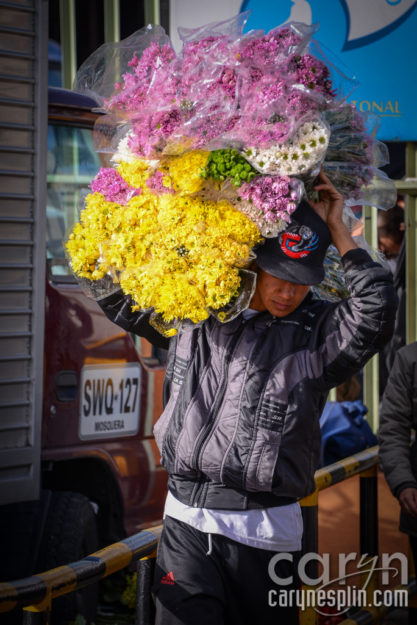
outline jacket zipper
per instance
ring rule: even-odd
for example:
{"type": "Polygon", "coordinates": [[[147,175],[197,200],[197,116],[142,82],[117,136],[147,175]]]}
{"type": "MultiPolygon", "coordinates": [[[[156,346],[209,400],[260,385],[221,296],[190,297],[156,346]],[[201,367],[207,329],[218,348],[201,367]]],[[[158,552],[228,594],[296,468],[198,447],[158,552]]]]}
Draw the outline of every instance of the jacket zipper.
{"type": "MultiPolygon", "coordinates": [[[[240,329],[234,336],[230,344],[228,356],[225,358],[224,377],[215,401],[209,416],[207,429],[201,438],[194,452],[192,462],[196,463],[204,443],[210,434],[214,423],[213,417],[216,413],[220,405],[223,400],[228,380],[228,371],[229,365],[232,359],[238,342],[241,337],[246,324],[248,320],[242,320],[240,329]]],[[[201,493],[206,480],[205,478],[201,478],[195,494],[194,500],[190,502],[193,507],[198,507],[201,493]]]]}

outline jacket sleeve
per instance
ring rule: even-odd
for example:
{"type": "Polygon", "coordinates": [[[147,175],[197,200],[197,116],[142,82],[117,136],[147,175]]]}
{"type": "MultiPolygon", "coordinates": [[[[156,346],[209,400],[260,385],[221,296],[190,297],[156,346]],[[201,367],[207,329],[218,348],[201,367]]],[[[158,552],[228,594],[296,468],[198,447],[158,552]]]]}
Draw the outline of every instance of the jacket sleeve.
{"type": "Polygon", "coordinates": [[[124,294],[119,290],[107,296],[96,300],[99,305],[109,320],[117,324],[125,330],[146,338],[152,344],[157,347],[168,349],[170,339],[163,336],[149,324],[150,313],[144,312],[132,312],[132,299],[124,294]]]}
{"type": "Polygon", "coordinates": [[[394,495],[398,496],[403,489],[410,486],[417,489],[417,481],[412,470],[410,441],[411,431],[413,427],[413,398],[415,371],[417,363],[417,346],[414,344],[398,350],[387,384],[384,394],[380,416],[380,425],[378,434],[380,459],[386,479],[394,495]]]}
{"type": "Polygon", "coordinates": [[[366,251],[358,248],[347,252],[342,259],[346,282],[349,288],[350,296],[329,308],[320,329],[319,352],[315,361],[320,363],[321,371],[317,372],[324,390],[329,390],[362,368],[366,362],[390,340],[393,332],[396,314],[397,300],[391,272],[372,260],[366,251]]]}

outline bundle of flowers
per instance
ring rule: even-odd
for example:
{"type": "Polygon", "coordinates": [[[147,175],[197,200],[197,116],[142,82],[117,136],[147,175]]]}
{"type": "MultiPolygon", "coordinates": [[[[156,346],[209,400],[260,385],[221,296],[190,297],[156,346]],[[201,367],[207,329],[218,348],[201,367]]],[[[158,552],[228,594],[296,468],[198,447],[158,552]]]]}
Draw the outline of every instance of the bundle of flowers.
{"type": "MultiPolygon", "coordinates": [[[[92,280],[100,280],[111,274],[126,294],[132,295],[135,309],[153,309],[161,318],[158,330],[165,321],[165,330],[169,332],[176,328],[178,319],[187,319],[194,323],[207,319],[209,311],[219,311],[238,298],[242,280],[241,269],[248,265],[252,248],[261,241],[261,236],[255,224],[225,200],[214,202],[196,194],[175,193],[173,187],[177,181],[176,177],[149,169],[146,162],[137,159],[133,162],[120,164],[117,171],[106,169],[101,171],[91,185],[94,192],[87,196],[85,207],[67,242],[73,270],[78,276],[92,280]],[[160,183],[156,192],[155,179],[160,183]]],[[[230,317],[223,309],[218,315],[220,319],[230,317]]],[[[170,161],[163,166],[169,171],[170,161]]]]}
{"type": "Polygon", "coordinates": [[[257,176],[250,182],[242,184],[239,188],[237,198],[232,203],[253,222],[257,225],[258,229],[264,237],[274,237],[290,223],[291,215],[297,207],[299,200],[303,194],[303,185],[298,179],[285,176],[257,176]]]}
{"type": "Polygon", "coordinates": [[[324,117],[330,129],[330,139],[324,162],[324,169],[332,181],[346,199],[346,204],[371,204],[383,209],[394,205],[396,200],[396,193],[395,186],[382,171],[377,168],[387,164],[389,160],[387,147],[381,142],[375,139],[378,123],[376,116],[362,113],[345,102],[344,104],[335,108],[329,107],[324,113],[324,117]]]}
{"type": "Polygon", "coordinates": [[[134,310],[151,310],[153,323],[163,333],[173,334],[182,322],[197,323],[212,315],[226,322],[249,303],[255,280],[247,270],[263,237],[275,236],[286,226],[303,195],[308,195],[321,166],[349,202],[371,201],[381,208],[391,205],[392,189],[377,168],[384,160],[384,151],[368,121],[345,100],[353,83],[327,62],[313,36],[315,28],[293,23],[272,30],[243,33],[246,13],[231,20],[193,30],[180,29],[184,47],[177,55],[162,27],[148,27],[117,44],[106,44],[90,57],[79,70],[74,88],[97,98],[104,112],[95,132],[96,149],[111,154],[113,167],[103,167],[92,182],[86,206],[67,243],[73,271],[81,279],[107,286],[109,278],[132,297],[134,310]]]}
{"type": "Polygon", "coordinates": [[[262,173],[301,176],[316,170],[317,166],[323,162],[328,147],[330,134],[328,127],[321,119],[317,119],[302,123],[293,135],[288,139],[280,144],[275,144],[268,148],[259,148],[252,146],[246,149],[244,153],[249,163],[262,173]]]}

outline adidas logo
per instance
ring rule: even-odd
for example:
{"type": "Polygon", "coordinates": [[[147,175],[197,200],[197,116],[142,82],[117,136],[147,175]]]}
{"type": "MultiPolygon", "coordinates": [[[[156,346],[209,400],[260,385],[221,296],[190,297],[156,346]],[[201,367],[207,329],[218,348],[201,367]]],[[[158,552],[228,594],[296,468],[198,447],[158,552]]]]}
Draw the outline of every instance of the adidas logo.
{"type": "Polygon", "coordinates": [[[172,571],[171,571],[163,577],[162,578],[160,583],[163,584],[174,585],[175,581],[174,580],[174,576],[172,571]]]}

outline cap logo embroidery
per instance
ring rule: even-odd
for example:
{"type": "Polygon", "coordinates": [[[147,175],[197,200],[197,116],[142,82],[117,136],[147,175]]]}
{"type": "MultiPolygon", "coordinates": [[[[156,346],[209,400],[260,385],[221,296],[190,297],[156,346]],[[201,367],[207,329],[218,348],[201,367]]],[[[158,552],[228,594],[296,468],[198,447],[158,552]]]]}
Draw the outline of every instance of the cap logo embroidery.
{"type": "Polygon", "coordinates": [[[311,230],[308,226],[303,225],[301,226],[297,225],[288,229],[279,235],[279,241],[281,249],[285,255],[291,258],[303,258],[309,255],[313,251],[317,249],[319,245],[319,236],[311,230]]]}

